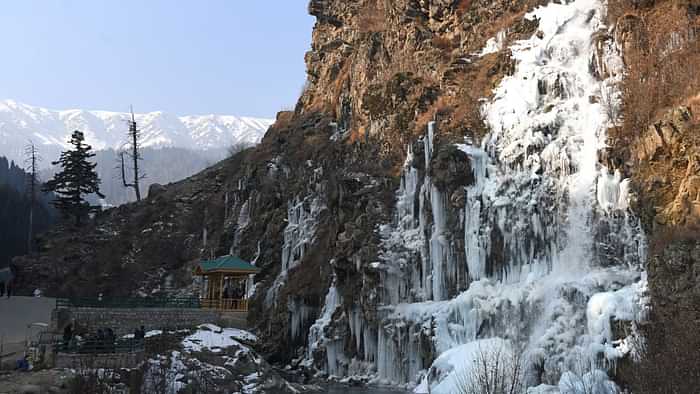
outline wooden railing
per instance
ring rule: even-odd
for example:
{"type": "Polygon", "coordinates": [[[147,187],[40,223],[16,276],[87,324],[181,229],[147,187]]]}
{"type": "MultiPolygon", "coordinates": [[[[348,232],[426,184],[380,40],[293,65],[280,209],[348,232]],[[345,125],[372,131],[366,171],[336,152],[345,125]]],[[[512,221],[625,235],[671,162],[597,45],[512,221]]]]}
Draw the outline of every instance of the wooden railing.
{"type": "Polygon", "coordinates": [[[233,311],[248,311],[248,299],[225,299],[219,300],[217,299],[213,300],[205,299],[200,300],[202,308],[222,310],[233,311]]]}

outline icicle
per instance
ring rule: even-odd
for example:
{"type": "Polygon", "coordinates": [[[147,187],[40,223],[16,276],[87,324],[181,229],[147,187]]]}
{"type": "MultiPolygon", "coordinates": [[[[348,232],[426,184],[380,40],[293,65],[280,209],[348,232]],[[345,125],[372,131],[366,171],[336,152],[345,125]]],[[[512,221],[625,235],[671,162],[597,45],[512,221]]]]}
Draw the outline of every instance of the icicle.
{"type": "Polygon", "coordinates": [[[306,358],[310,361],[314,359],[314,352],[321,346],[325,347],[326,351],[326,361],[325,370],[328,375],[343,376],[343,371],[340,366],[347,364],[347,359],[343,353],[343,343],[342,339],[326,337],[324,329],[331,323],[333,314],[342,303],[342,299],[339,294],[335,285],[336,279],[334,278],[331,286],[328,291],[320,316],[310,328],[308,336],[308,344],[306,358]]]}
{"type": "Polygon", "coordinates": [[[287,217],[287,225],[284,231],[284,242],[282,246],[282,254],[281,258],[282,262],[280,272],[274,282],[267,291],[265,301],[268,308],[275,303],[278,291],[284,285],[289,270],[294,268],[300,264],[308,246],[312,244],[315,236],[318,219],[322,211],[326,209],[319,197],[310,197],[302,201],[298,197],[293,201],[288,202],[287,217]],[[310,208],[307,212],[304,202],[308,202],[310,208]]]}
{"type": "Polygon", "coordinates": [[[613,174],[611,175],[606,168],[602,168],[597,181],[597,199],[598,203],[604,211],[617,210],[626,210],[628,207],[629,181],[628,179],[622,180],[619,170],[615,170],[613,174]]]}
{"type": "Polygon", "coordinates": [[[430,168],[430,163],[432,159],[433,149],[433,144],[435,123],[436,122],[432,121],[428,123],[428,134],[424,138],[424,148],[425,164],[426,172],[428,172],[430,168]]]}
{"type": "MultiPolygon", "coordinates": [[[[393,384],[416,382],[431,367],[421,354],[442,355],[477,344],[520,343],[528,353],[541,358],[541,367],[555,375],[577,348],[584,347],[603,352],[605,365],[611,365],[623,348],[607,328],[614,311],[626,319],[643,313],[627,313],[630,301],[645,298],[631,293],[643,280],[640,272],[646,244],[640,226],[628,209],[629,181],[600,168],[597,151],[604,147],[606,130],[612,121],[597,98],[604,89],[614,89],[619,73],[602,82],[589,72],[594,49],[591,36],[602,29],[604,4],[597,0],[576,0],[540,6],[524,17],[539,22],[539,34],[510,46],[516,63],[514,75],[504,78],[494,92],[494,98],[481,108],[490,132],[480,145],[460,144],[456,147],[468,155],[474,182],[464,188],[464,208],[459,212],[448,203],[448,195],[434,185],[430,169],[435,151],[435,122],[430,122],[423,138],[424,171],[413,167],[415,153],[409,145],[401,176],[394,220],[377,228],[382,241],[378,261],[367,265],[380,276],[376,312],[368,323],[357,305],[333,324],[347,321],[352,346],[346,350],[340,338],[323,338],[329,320],[319,318],[309,334],[309,350],[326,347],[326,372],[337,376],[362,370],[361,364],[374,363],[377,381],[393,384]],[[359,353],[355,360],[347,360],[344,350],[359,353]],[[463,230],[464,250],[458,249],[461,239],[463,230]],[[462,292],[453,297],[454,288],[462,292]]],[[[434,393],[455,392],[427,380],[434,393]]],[[[334,304],[329,291],[324,308],[334,304]]],[[[606,57],[601,64],[617,63],[606,57]]]]}

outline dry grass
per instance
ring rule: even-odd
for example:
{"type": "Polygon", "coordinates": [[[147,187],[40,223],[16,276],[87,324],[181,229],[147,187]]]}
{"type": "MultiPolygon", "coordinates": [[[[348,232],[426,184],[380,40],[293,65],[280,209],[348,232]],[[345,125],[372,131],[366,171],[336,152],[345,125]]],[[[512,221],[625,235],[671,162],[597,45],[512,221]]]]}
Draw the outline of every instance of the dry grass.
{"type": "Polygon", "coordinates": [[[642,131],[656,120],[670,107],[687,102],[700,92],[700,75],[697,71],[700,67],[700,42],[697,36],[700,31],[700,18],[688,14],[688,8],[681,6],[682,1],[666,1],[653,8],[647,9],[640,9],[627,2],[618,0],[612,4],[611,17],[617,15],[618,39],[623,41],[627,75],[622,85],[624,121],[622,127],[612,136],[620,146],[629,145],[642,131]]]}
{"type": "Polygon", "coordinates": [[[457,14],[462,15],[467,12],[470,8],[472,4],[472,0],[459,0],[456,6],[457,14]]]}
{"type": "Polygon", "coordinates": [[[688,273],[697,267],[686,249],[679,245],[700,243],[700,228],[687,218],[675,225],[662,226],[656,221],[660,209],[669,206],[677,196],[681,184],[687,176],[687,163],[697,145],[694,140],[696,133],[691,127],[680,135],[681,140],[673,146],[664,146],[657,159],[638,161],[629,160],[642,142],[640,138],[648,127],[656,123],[673,107],[683,105],[690,106],[697,126],[700,94],[700,17],[691,4],[699,5],[697,0],[662,0],[652,1],[610,0],[608,17],[610,24],[616,25],[616,40],[622,45],[626,75],[621,87],[623,98],[623,125],[609,132],[611,147],[626,161],[633,164],[631,170],[634,183],[643,202],[636,209],[650,232],[648,275],[653,308],[649,324],[644,330],[648,351],[641,363],[628,366],[622,374],[627,379],[633,392],[642,393],[678,393],[695,392],[700,378],[694,365],[698,365],[697,343],[698,301],[693,292],[687,289],[688,273]]]}
{"type": "Polygon", "coordinates": [[[379,0],[370,0],[367,6],[361,8],[361,11],[358,17],[358,21],[357,26],[359,30],[364,33],[379,32],[385,31],[388,23],[387,18],[387,13],[379,2],[379,0]]]}
{"type": "Polygon", "coordinates": [[[431,40],[433,46],[439,49],[444,53],[448,53],[452,50],[453,46],[452,40],[444,36],[435,35],[431,40]]]}
{"type": "Polygon", "coordinates": [[[673,227],[664,227],[655,232],[654,237],[650,240],[649,251],[651,255],[657,255],[663,253],[664,250],[671,245],[678,242],[700,242],[700,223],[673,227]]]}

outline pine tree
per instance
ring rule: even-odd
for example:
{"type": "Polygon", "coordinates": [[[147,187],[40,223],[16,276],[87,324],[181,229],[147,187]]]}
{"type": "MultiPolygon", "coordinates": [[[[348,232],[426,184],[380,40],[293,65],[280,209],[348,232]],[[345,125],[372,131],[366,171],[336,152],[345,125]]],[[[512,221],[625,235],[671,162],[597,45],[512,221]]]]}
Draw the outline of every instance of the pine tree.
{"type": "Polygon", "coordinates": [[[97,208],[89,204],[82,196],[93,193],[102,198],[106,197],[99,192],[100,181],[95,170],[96,164],[88,160],[95,156],[90,145],[84,144],[84,134],[76,129],[72,135],[70,142],[73,146],[72,150],[62,152],[58,161],[51,163],[55,165],[60,165],[63,169],[45,184],[44,191],[53,191],[58,195],[52,204],[66,216],[74,216],[76,226],[81,225],[81,219],[97,208]]]}

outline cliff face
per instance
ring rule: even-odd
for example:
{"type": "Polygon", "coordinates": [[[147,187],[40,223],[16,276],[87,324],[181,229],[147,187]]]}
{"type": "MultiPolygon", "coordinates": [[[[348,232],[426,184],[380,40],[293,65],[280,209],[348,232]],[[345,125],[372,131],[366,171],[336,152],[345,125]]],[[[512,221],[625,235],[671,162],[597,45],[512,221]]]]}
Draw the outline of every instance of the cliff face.
{"type": "MultiPolygon", "coordinates": [[[[358,258],[365,264],[377,260],[379,238],[374,229],[391,220],[399,171],[407,149],[435,118],[441,133],[435,138],[462,142],[464,135],[478,140],[486,131],[478,103],[513,66],[505,48],[508,42],[533,34],[537,24],[521,17],[539,1],[473,1],[469,2],[369,1],[311,1],[308,11],[317,17],[311,50],[306,55],[309,81],[294,113],[281,113],[259,147],[221,163],[189,179],[149,193],[148,201],[107,211],[97,218],[95,226],[75,234],[69,228],[46,235],[43,253],[25,261],[27,287],[47,283],[50,290],[63,294],[93,294],[99,291],[116,294],[172,289],[189,282],[189,268],[200,258],[232,251],[264,267],[259,279],[265,291],[280,271],[286,224],[297,214],[314,223],[314,239],[296,240],[292,258],[298,265],[276,297],[278,313],[251,313],[272,337],[275,351],[288,356],[287,292],[319,312],[332,277],[331,259],[336,270],[356,279],[347,281],[347,293],[351,296],[359,279],[358,258]]],[[[434,169],[445,188],[455,191],[470,180],[467,155],[447,147],[440,154],[434,169]]],[[[366,280],[380,280],[375,272],[366,280]]],[[[261,299],[257,307],[265,309],[261,299]]]]}
{"type": "MultiPolygon", "coordinates": [[[[308,82],[294,112],[281,113],[260,144],[177,184],[151,188],[148,200],[103,212],[90,228],[46,234],[41,255],[20,258],[25,286],[45,286],[48,293],[94,295],[189,291],[191,268],[198,259],[233,252],[261,267],[251,306],[250,320],[263,338],[271,359],[338,376],[371,376],[398,385],[422,380],[439,392],[453,379],[439,356],[494,337],[523,347],[534,356],[527,368],[527,386],[565,382],[583,351],[600,369],[621,382],[611,365],[630,356],[629,344],[645,307],[645,232],[653,239],[648,275],[655,321],[674,321],[675,307],[697,312],[697,252],[692,239],[674,236],[657,250],[666,228],[684,229],[698,214],[696,99],[675,89],[667,101],[636,104],[636,76],[653,73],[639,64],[640,42],[654,42],[640,27],[685,19],[685,38],[671,40],[671,52],[697,55],[697,7],[691,3],[611,1],[609,10],[599,1],[550,2],[530,0],[368,0],[364,1],[312,0],[308,11],[317,18],[311,51],[306,54],[308,82]]],[[[583,380],[600,376],[590,371],[577,371],[583,380]]],[[[654,340],[659,355],[670,350],[654,340]]],[[[682,327],[698,326],[691,316],[682,327]]],[[[676,69],[661,69],[666,76],[676,69]]]]}
{"type": "Polygon", "coordinates": [[[407,144],[423,133],[429,120],[437,119],[439,129],[450,135],[484,135],[485,129],[479,111],[479,100],[490,95],[497,82],[506,74],[512,72],[513,63],[506,51],[501,51],[509,42],[532,35],[538,24],[522,17],[526,11],[543,2],[534,0],[498,1],[391,1],[371,0],[346,2],[332,1],[310,1],[309,12],[318,18],[313,34],[312,50],[306,54],[308,77],[307,87],[298,104],[297,111],[303,113],[318,110],[334,115],[340,135],[349,142],[375,137],[381,145],[381,153],[399,164],[407,144]]]}
{"type": "Polygon", "coordinates": [[[685,367],[698,364],[697,351],[700,339],[694,334],[700,326],[700,270],[700,256],[697,251],[700,239],[698,228],[700,201],[698,193],[700,117],[700,80],[696,71],[700,62],[700,4],[696,1],[653,1],[639,2],[611,1],[611,19],[615,20],[617,38],[623,49],[627,74],[622,86],[623,95],[624,121],[609,133],[613,161],[630,177],[637,196],[634,208],[641,219],[650,242],[650,254],[646,265],[652,307],[648,325],[643,329],[647,340],[647,361],[630,373],[636,382],[633,386],[637,392],[690,392],[695,390],[699,378],[697,368],[685,367]]]}

